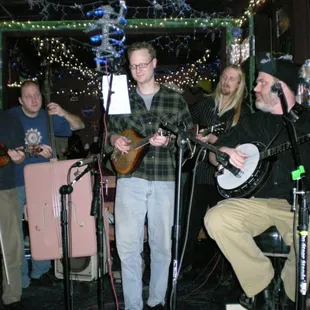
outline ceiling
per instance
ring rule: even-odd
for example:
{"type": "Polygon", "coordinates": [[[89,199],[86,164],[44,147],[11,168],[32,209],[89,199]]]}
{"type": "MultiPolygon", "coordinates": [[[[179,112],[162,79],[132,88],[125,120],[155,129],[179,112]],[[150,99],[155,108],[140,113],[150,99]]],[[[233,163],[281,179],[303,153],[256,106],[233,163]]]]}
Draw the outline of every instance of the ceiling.
{"type": "MultiPolygon", "coordinates": [[[[142,29],[126,33],[126,46],[136,41],[149,41],[153,43],[158,51],[159,67],[163,70],[177,68],[188,63],[192,63],[204,56],[207,49],[211,50],[209,61],[214,62],[216,58],[220,56],[223,40],[223,33],[221,29],[196,29],[194,34],[193,29],[170,29],[165,28],[147,32],[142,29]]],[[[182,17],[186,18],[195,17],[240,17],[250,0],[132,0],[127,2],[127,11],[126,18],[145,18],[182,17]]],[[[116,7],[119,1],[115,0],[106,1],[86,0],[82,1],[66,0],[0,0],[0,21],[17,20],[21,21],[60,20],[88,20],[86,13],[102,5],[110,4],[116,7]]],[[[9,56],[22,58],[23,71],[27,69],[31,75],[39,69],[40,62],[32,42],[33,33],[21,33],[9,34],[7,46],[10,50],[9,56]]],[[[75,55],[89,67],[95,67],[93,47],[90,43],[89,34],[82,31],[64,31],[55,33],[44,33],[48,36],[56,36],[72,49],[75,55]]]]}
{"type": "MultiPolygon", "coordinates": [[[[151,18],[176,15],[183,11],[184,17],[189,17],[194,15],[199,16],[204,16],[216,13],[223,16],[240,17],[244,10],[248,6],[249,0],[131,0],[126,3],[128,9],[127,14],[127,18],[144,18],[148,17],[151,18]]],[[[120,2],[116,0],[99,1],[93,0],[74,1],[76,0],[0,0],[0,20],[34,20],[47,19],[51,20],[72,19],[86,19],[86,12],[96,8],[96,7],[107,4],[116,5],[120,2]]]]}

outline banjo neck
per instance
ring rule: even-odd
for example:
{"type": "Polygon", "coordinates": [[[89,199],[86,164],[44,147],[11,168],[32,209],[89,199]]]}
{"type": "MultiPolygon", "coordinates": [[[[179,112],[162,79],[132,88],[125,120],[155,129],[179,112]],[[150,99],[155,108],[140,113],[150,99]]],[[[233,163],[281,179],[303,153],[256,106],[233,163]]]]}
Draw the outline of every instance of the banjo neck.
{"type": "MultiPolygon", "coordinates": [[[[286,151],[292,148],[291,142],[286,142],[284,143],[267,150],[260,152],[260,160],[267,159],[265,158],[271,157],[278,154],[286,151]]],[[[310,141],[310,134],[307,134],[302,136],[297,139],[297,144],[302,144],[307,142],[310,141]]]]}

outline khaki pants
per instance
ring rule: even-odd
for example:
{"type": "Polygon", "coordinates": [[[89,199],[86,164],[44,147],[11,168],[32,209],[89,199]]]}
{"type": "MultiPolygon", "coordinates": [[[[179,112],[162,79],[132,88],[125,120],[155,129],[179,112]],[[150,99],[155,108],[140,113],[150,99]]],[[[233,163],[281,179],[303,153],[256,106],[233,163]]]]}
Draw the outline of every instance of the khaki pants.
{"type": "Polygon", "coordinates": [[[7,267],[9,276],[10,284],[8,284],[4,266],[4,262],[2,258],[3,291],[2,299],[4,304],[8,304],[19,301],[22,293],[21,276],[21,260],[22,256],[20,234],[20,221],[19,208],[16,188],[11,190],[0,190],[0,227],[3,243],[3,249],[0,250],[6,258],[7,267]]]}
{"type": "MultiPolygon", "coordinates": [[[[205,215],[204,222],[209,234],[217,243],[223,253],[231,264],[242,287],[247,296],[251,297],[257,294],[265,288],[270,283],[274,276],[274,270],[271,261],[262,252],[257,246],[253,238],[262,233],[271,226],[276,226],[283,239],[287,245],[291,246],[291,250],[288,258],[282,271],[281,277],[284,283],[286,293],[291,300],[295,301],[295,257],[293,243],[293,213],[290,211],[291,207],[286,200],[278,199],[264,199],[252,198],[250,199],[229,199],[221,201],[216,207],[209,210],[205,215]]],[[[310,268],[308,268],[308,280],[310,275],[310,268]]],[[[310,252],[308,246],[308,258],[310,252]]]]}

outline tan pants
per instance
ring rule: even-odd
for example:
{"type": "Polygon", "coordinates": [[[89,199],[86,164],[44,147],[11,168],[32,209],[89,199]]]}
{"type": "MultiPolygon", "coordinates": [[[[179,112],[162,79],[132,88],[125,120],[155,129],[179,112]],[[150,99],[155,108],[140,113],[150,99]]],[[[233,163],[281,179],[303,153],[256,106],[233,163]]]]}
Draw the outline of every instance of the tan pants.
{"type": "Polygon", "coordinates": [[[2,298],[4,304],[8,304],[19,301],[22,293],[21,274],[21,260],[22,256],[20,234],[20,221],[19,208],[16,188],[11,190],[0,190],[0,228],[3,241],[3,249],[0,250],[6,258],[7,267],[10,281],[10,284],[7,283],[7,279],[4,267],[4,262],[2,258],[3,295],[2,298]]]}
{"type": "MultiPolygon", "coordinates": [[[[204,219],[205,226],[210,236],[214,239],[225,256],[231,264],[242,287],[247,296],[251,297],[257,294],[265,288],[274,277],[274,270],[271,261],[262,252],[257,246],[253,238],[262,233],[271,226],[276,226],[283,239],[287,245],[291,246],[291,250],[288,258],[282,271],[281,277],[284,283],[286,293],[291,300],[295,301],[295,257],[293,245],[293,213],[290,211],[291,207],[286,200],[276,199],[264,199],[253,198],[249,199],[229,199],[221,201],[218,205],[207,212],[204,219]]],[[[308,268],[308,280],[310,275],[310,268],[308,268]]],[[[308,258],[310,251],[310,243],[308,249],[308,258]]]]}

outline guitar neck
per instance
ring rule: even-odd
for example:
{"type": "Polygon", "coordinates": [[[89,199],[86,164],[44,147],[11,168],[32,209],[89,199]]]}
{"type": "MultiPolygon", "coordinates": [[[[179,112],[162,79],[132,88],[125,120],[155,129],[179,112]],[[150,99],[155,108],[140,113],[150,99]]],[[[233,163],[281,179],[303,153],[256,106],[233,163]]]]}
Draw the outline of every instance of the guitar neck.
{"type": "MultiPolygon", "coordinates": [[[[278,154],[286,151],[292,148],[291,142],[287,142],[282,144],[267,150],[261,152],[260,155],[260,159],[262,160],[267,158],[278,154]]],[[[302,136],[297,139],[297,144],[302,144],[307,142],[310,141],[310,134],[309,134],[302,136]]]]}

